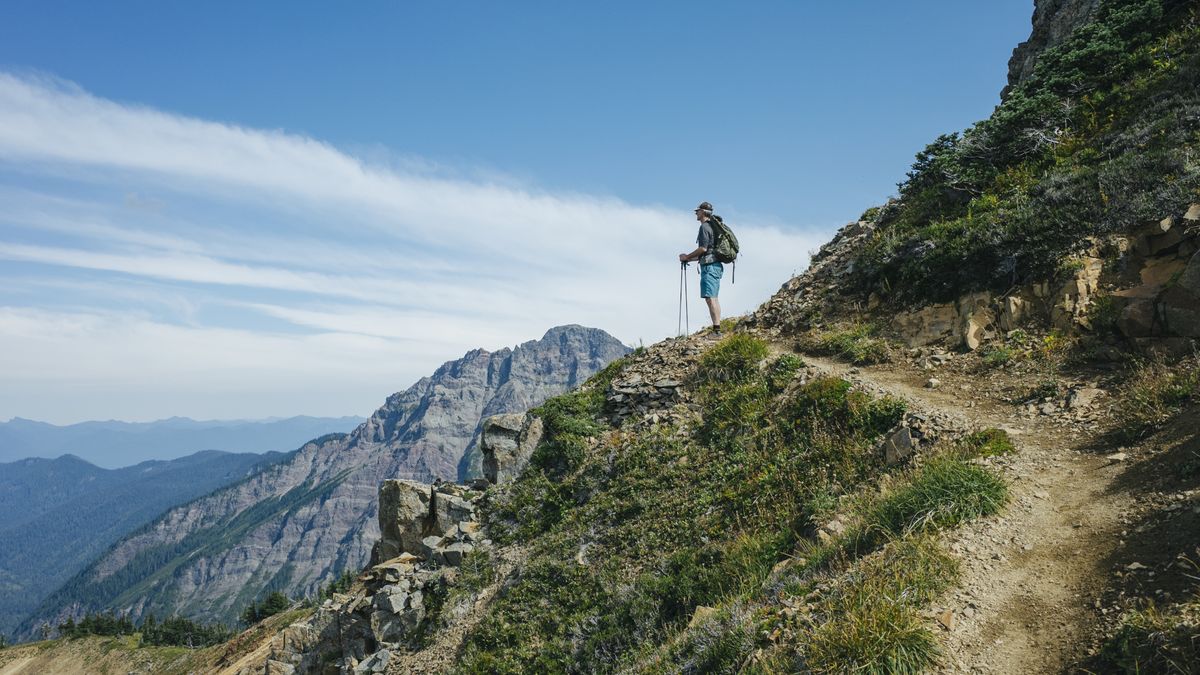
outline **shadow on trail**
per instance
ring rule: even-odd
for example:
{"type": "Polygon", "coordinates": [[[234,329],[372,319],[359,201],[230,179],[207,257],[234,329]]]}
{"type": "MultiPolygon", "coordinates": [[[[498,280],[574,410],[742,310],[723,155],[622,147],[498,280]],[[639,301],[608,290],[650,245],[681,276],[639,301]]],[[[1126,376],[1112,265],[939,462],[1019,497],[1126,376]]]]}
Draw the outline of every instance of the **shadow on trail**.
{"type": "MultiPolygon", "coordinates": [[[[1194,405],[1175,416],[1155,434],[1135,444],[1129,444],[1130,456],[1109,489],[1110,494],[1126,494],[1148,505],[1141,513],[1126,520],[1120,543],[1101,565],[1109,574],[1100,600],[1105,607],[1119,606],[1123,609],[1141,609],[1151,606],[1163,607],[1194,597],[1200,590],[1200,406],[1194,405]]],[[[1109,434],[1082,448],[1086,452],[1108,452],[1120,446],[1120,436],[1109,434]]],[[[1095,658],[1073,667],[1072,672],[1094,672],[1104,666],[1095,658]]],[[[1117,613],[1110,612],[1104,619],[1114,620],[1117,613]]]]}

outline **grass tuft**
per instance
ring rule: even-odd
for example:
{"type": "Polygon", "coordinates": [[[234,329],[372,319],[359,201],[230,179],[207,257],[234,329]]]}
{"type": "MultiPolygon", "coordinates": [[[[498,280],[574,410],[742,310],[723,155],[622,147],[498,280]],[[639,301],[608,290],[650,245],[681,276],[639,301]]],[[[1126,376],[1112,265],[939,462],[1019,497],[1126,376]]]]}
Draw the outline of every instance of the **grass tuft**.
{"type": "Polygon", "coordinates": [[[845,327],[840,327],[833,330],[813,330],[802,337],[796,344],[801,351],[835,356],[857,365],[868,365],[888,362],[891,358],[891,350],[887,341],[877,336],[877,330],[872,324],[852,324],[845,327]]]}
{"type": "Polygon", "coordinates": [[[944,553],[928,538],[915,538],[894,543],[881,554],[862,561],[831,596],[822,602],[818,612],[826,620],[813,631],[804,650],[808,667],[816,673],[921,673],[934,665],[938,656],[937,640],[918,613],[918,609],[947,588],[958,575],[957,562],[944,553]]]}
{"type": "Polygon", "coordinates": [[[902,536],[931,529],[953,526],[971,519],[997,513],[1008,499],[1007,488],[1002,478],[985,468],[949,457],[936,457],[918,469],[909,483],[884,496],[876,503],[868,507],[865,519],[867,536],[902,536]]]}
{"type": "Polygon", "coordinates": [[[1161,360],[1148,362],[1138,366],[1121,394],[1117,407],[1119,431],[1130,440],[1140,438],[1165,421],[1185,403],[1200,398],[1200,356],[1195,356],[1177,363],[1169,364],[1161,360]]]}
{"type": "Polygon", "coordinates": [[[1152,607],[1145,610],[1132,612],[1124,618],[1117,632],[1105,642],[1094,664],[1098,672],[1131,673],[1200,673],[1200,619],[1197,615],[1200,603],[1193,602],[1190,607],[1183,608],[1179,614],[1168,614],[1152,607]]]}
{"type": "Polygon", "coordinates": [[[958,442],[958,447],[967,458],[979,457],[989,457],[1015,454],[1017,450],[1007,432],[994,428],[988,428],[968,435],[958,442]]]}
{"type": "Polygon", "coordinates": [[[758,364],[768,356],[769,350],[767,343],[759,339],[743,333],[736,333],[724,339],[707,351],[701,359],[697,376],[704,382],[746,382],[756,377],[758,364]]]}

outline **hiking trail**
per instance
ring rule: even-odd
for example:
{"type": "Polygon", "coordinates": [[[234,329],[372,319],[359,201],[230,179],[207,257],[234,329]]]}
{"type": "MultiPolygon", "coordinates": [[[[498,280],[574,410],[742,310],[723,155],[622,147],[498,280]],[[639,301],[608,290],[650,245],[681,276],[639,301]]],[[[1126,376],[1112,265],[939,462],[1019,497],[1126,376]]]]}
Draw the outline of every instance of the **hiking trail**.
{"type": "MultiPolygon", "coordinates": [[[[1044,418],[1024,418],[1012,407],[979,395],[968,381],[951,381],[933,390],[922,385],[928,375],[893,364],[859,367],[803,353],[804,361],[817,370],[909,401],[915,411],[926,410],[962,419],[967,427],[994,427],[1008,432],[1019,452],[996,462],[1010,483],[1010,504],[998,515],[970,523],[943,535],[944,544],[962,561],[961,581],[933,605],[933,619],[944,635],[942,673],[1022,673],[1063,671],[1081,659],[1098,626],[1096,610],[1109,573],[1108,565],[1122,538],[1122,515],[1136,508],[1131,496],[1113,485],[1125,465],[1108,457],[1082,451],[1087,441],[1095,437],[1096,430],[1082,434],[1044,418]]],[[[778,351],[792,351],[777,344],[778,351]]]]}

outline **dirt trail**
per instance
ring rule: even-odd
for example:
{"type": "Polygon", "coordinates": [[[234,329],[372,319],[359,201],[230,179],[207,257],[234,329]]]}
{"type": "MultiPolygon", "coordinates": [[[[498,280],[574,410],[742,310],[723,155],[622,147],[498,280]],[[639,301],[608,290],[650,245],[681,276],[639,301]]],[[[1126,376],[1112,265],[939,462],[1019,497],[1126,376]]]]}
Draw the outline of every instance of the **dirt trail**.
{"type": "Polygon", "coordinates": [[[902,368],[876,367],[860,368],[806,354],[803,359],[815,368],[906,399],[916,408],[964,419],[969,426],[1004,428],[1020,450],[1016,456],[996,462],[1010,480],[1011,504],[1001,515],[968,525],[946,535],[946,544],[962,561],[962,582],[935,605],[934,617],[952,618],[944,632],[943,673],[1059,673],[1078,660],[1097,627],[1095,603],[1109,572],[1106,566],[1122,537],[1120,517],[1136,508],[1127,492],[1112,489],[1123,466],[1105,457],[1080,451],[1088,437],[1038,418],[1023,418],[1012,408],[974,394],[967,382],[937,389],[923,388],[925,375],[902,368]]]}

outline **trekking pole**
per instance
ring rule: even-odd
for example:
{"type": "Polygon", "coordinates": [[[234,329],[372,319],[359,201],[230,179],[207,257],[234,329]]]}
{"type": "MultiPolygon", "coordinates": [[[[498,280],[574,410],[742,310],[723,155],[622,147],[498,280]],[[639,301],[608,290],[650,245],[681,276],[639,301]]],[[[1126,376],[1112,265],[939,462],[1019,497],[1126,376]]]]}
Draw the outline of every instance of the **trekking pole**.
{"type": "MultiPolygon", "coordinates": [[[[679,317],[676,323],[676,335],[683,335],[684,319],[688,310],[688,271],[688,263],[679,263],[679,317]]],[[[691,324],[691,318],[689,315],[687,323],[691,324]]],[[[691,328],[689,324],[689,332],[691,328]]]]}
{"type": "Polygon", "coordinates": [[[681,268],[679,288],[679,301],[677,323],[677,337],[678,337],[683,335],[683,310],[685,294],[684,290],[685,282],[685,269],[686,264],[681,262],[681,268]]]}
{"type": "Polygon", "coordinates": [[[691,309],[691,295],[688,294],[688,263],[683,263],[683,328],[686,332],[685,334],[691,335],[691,317],[687,314],[691,309]]]}

